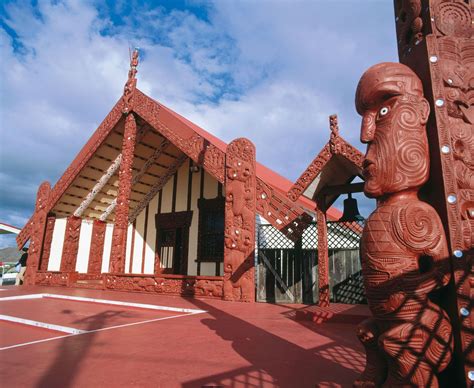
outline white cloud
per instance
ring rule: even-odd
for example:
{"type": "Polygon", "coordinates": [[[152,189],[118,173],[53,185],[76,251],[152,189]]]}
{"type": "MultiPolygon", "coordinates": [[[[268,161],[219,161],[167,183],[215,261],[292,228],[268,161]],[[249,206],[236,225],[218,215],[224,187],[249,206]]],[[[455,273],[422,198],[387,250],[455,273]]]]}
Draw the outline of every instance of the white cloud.
{"type": "MultiPolygon", "coordinates": [[[[291,179],[295,179],[327,141],[329,135],[327,115],[339,113],[342,134],[357,146],[359,119],[353,107],[353,95],[359,77],[368,66],[377,62],[396,59],[395,38],[391,2],[316,2],[312,1],[248,2],[217,1],[203,5],[209,10],[206,20],[187,11],[143,6],[141,12],[120,15],[120,22],[98,10],[93,3],[81,1],[43,1],[35,8],[26,4],[6,4],[7,13],[2,18],[7,27],[0,30],[2,71],[0,89],[1,105],[0,186],[0,219],[21,226],[33,210],[37,186],[45,179],[55,182],[120,96],[128,72],[128,46],[135,45],[142,49],[143,57],[138,76],[140,89],[227,141],[244,135],[256,143],[258,159],[291,179]],[[14,31],[14,41],[8,32],[14,31]]],[[[114,8],[115,13],[125,10],[128,2],[114,8]]]]}

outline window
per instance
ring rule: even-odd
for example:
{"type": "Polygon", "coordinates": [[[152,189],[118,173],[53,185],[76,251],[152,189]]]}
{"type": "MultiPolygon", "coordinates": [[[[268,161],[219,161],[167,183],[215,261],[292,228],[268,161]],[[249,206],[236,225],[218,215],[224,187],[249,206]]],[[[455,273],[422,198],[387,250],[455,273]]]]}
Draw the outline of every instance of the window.
{"type": "Polygon", "coordinates": [[[219,197],[212,199],[199,199],[198,205],[199,209],[198,256],[197,261],[202,262],[222,262],[224,255],[224,221],[225,201],[225,197],[219,197]]]}

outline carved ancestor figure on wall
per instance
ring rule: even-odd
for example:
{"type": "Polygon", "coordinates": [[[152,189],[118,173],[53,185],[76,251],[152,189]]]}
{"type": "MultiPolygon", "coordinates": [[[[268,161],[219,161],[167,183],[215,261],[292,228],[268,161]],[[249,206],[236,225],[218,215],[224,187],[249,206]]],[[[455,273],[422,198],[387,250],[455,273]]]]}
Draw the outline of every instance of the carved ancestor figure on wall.
{"type": "Polygon", "coordinates": [[[255,198],[256,182],[255,147],[249,140],[242,138],[235,140],[228,145],[226,153],[225,209],[224,282],[223,288],[224,294],[224,299],[238,301],[253,302],[255,297],[254,270],[255,228],[256,203],[255,198]]]}
{"type": "Polygon", "coordinates": [[[453,349],[451,326],[447,314],[427,297],[430,292],[446,285],[449,280],[448,248],[442,224],[436,210],[418,198],[418,190],[427,181],[429,173],[429,157],[426,128],[430,107],[423,95],[422,83],[411,69],[404,65],[396,63],[381,63],[370,68],[361,78],[356,92],[356,109],[362,117],[361,141],[367,144],[367,150],[363,164],[363,173],[365,180],[364,192],[368,196],[377,199],[377,208],[368,219],[361,239],[361,258],[365,289],[370,309],[373,316],[359,325],[358,336],[365,348],[367,359],[365,370],[353,386],[428,386],[433,387],[438,385],[436,374],[446,368],[450,361],[453,349]]]}

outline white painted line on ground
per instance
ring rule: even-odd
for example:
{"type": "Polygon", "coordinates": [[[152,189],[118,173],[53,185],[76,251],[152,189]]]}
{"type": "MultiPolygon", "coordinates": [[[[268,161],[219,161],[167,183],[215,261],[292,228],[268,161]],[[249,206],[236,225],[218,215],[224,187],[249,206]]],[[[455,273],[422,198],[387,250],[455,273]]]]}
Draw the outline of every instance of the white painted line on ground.
{"type": "Polygon", "coordinates": [[[52,294],[42,294],[44,297],[77,301],[81,301],[95,303],[114,305],[133,307],[147,309],[169,311],[187,313],[197,313],[206,312],[203,310],[181,308],[139,303],[127,302],[111,300],[90,298],[84,297],[79,297],[66,295],[52,294]]]}
{"type": "Polygon", "coordinates": [[[19,295],[15,296],[5,297],[0,298],[0,301],[7,301],[18,300],[37,299],[41,299],[43,296],[43,294],[30,294],[26,295],[19,295]]]}
{"type": "Polygon", "coordinates": [[[0,320],[2,320],[21,324],[38,327],[46,329],[64,332],[70,334],[82,334],[86,332],[86,331],[68,327],[42,322],[21,318],[10,316],[0,314],[0,320]]]}
{"type": "Polygon", "coordinates": [[[39,340],[9,346],[1,348],[0,347],[0,351],[36,344],[51,341],[69,337],[92,333],[96,332],[103,331],[125,327],[154,322],[164,320],[182,317],[203,313],[206,311],[195,312],[191,313],[159,318],[143,321],[104,328],[87,331],[83,331],[80,333],[71,334],[60,336],[39,340]]]}
{"type": "Polygon", "coordinates": [[[139,303],[127,302],[103,299],[90,298],[56,294],[42,293],[44,294],[35,294],[23,295],[0,298],[0,302],[5,301],[17,300],[26,299],[31,299],[48,298],[69,300],[112,305],[124,306],[147,309],[157,310],[178,312],[187,313],[199,313],[206,312],[205,310],[182,308],[139,303]]]}

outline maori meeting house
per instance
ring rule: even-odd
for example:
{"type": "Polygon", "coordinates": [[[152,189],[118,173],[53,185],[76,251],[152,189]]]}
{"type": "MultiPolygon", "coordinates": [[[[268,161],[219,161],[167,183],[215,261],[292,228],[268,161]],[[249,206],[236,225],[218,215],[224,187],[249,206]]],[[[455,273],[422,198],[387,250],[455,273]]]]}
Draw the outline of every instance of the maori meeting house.
{"type": "Polygon", "coordinates": [[[336,114],[329,117],[328,142],[294,183],[256,162],[256,148],[249,139],[241,137],[227,144],[137,89],[138,50],[133,52],[123,95],[54,186],[45,181],[39,187],[34,214],[16,238],[20,249],[29,241],[29,258],[24,284],[167,294],[245,302],[317,303],[316,310],[328,312],[332,302],[367,303],[372,315],[358,325],[357,335],[366,352],[366,368],[354,383],[355,387],[474,386],[474,328],[472,314],[474,291],[474,2],[465,0],[395,0],[395,21],[400,63],[379,63],[365,71],[355,92],[356,111],[362,116],[361,141],[368,145],[365,156],[341,137],[336,114]],[[352,193],[362,192],[377,200],[377,207],[367,220],[361,219],[352,193]],[[339,195],[347,195],[343,213],[331,207],[339,195]]]}

